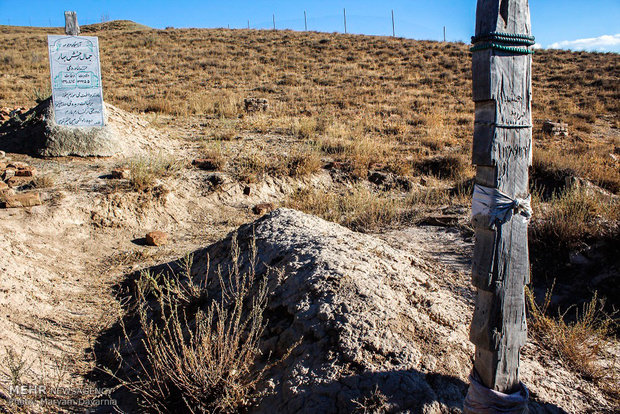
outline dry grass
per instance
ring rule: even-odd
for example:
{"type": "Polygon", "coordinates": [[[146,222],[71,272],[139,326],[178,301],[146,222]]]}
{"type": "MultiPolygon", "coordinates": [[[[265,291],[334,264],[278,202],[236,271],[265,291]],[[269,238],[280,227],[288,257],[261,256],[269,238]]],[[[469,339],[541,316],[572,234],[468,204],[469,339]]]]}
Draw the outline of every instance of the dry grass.
{"type": "Polygon", "coordinates": [[[612,236],[620,219],[620,203],[614,198],[598,193],[594,190],[575,185],[553,194],[550,199],[544,201],[539,196],[534,204],[536,218],[531,225],[531,234],[536,243],[566,251],[576,248],[579,244],[592,239],[600,239],[612,236]]]}
{"type": "Polygon", "coordinates": [[[172,175],[182,167],[182,163],[173,157],[165,154],[157,154],[159,155],[139,156],[134,158],[129,162],[130,176],[130,184],[133,190],[138,191],[146,191],[150,190],[156,185],[158,180],[172,175]]]}
{"type": "Polygon", "coordinates": [[[149,412],[171,413],[182,412],[238,412],[254,403],[260,397],[255,388],[271,365],[259,367],[256,360],[260,356],[259,341],[265,327],[263,312],[267,304],[268,291],[265,277],[259,278],[255,273],[257,255],[255,245],[251,244],[249,271],[241,272],[239,262],[240,252],[234,237],[231,249],[231,265],[223,277],[221,269],[216,272],[221,290],[217,297],[210,297],[206,280],[194,281],[191,277],[192,259],[188,256],[184,262],[184,275],[153,274],[144,271],[136,283],[136,297],[139,325],[144,334],[141,344],[132,345],[132,339],[123,324],[125,339],[134,350],[131,358],[117,351],[118,362],[137,374],[121,377],[108,368],[106,372],[139,397],[139,403],[149,412]]]}
{"type": "Polygon", "coordinates": [[[56,181],[53,175],[49,174],[45,175],[37,175],[33,180],[33,186],[36,188],[41,189],[45,189],[54,187],[56,181]]]}
{"type": "Polygon", "coordinates": [[[618,355],[610,356],[613,360],[609,363],[610,357],[607,353],[607,347],[611,344],[610,338],[617,324],[612,317],[604,313],[604,304],[600,301],[595,293],[590,302],[584,304],[580,313],[577,307],[570,308],[556,317],[548,316],[550,309],[552,288],[548,291],[541,305],[536,303],[532,293],[526,288],[528,308],[528,326],[531,334],[544,346],[553,352],[563,363],[586,379],[595,383],[615,401],[620,403],[620,371],[618,355]],[[571,322],[566,322],[570,315],[574,309],[575,314],[571,322]]]}
{"type": "Polygon", "coordinates": [[[269,154],[259,149],[255,148],[244,152],[234,159],[232,167],[234,175],[238,181],[248,183],[257,182],[261,180],[267,175],[274,177],[281,177],[285,176],[294,177],[301,177],[313,174],[320,170],[322,164],[319,153],[313,146],[305,145],[303,146],[295,145],[289,147],[274,154],[269,154]]]}
{"type": "MultiPolygon", "coordinates": [[[[110,22],[103,25],[91,25],[84,30],[100,39],[105,100],[127,110],[167,114],[183,117],[199,116],[213,122],[212,138],[230,140],[244,132],[290,135],[306,141],[315,142],[346,165],[352,175],[364,178],[369,165],[375,163],[402,168],[405,159],[421,162],[439,156],[462,154],[464,160],[470,155],[473,105],[470,98],[471,82],[470,54],[467,45],[370,36],[346,36],[335,34],[305,32],[207,29],[154,30],[128,22],[110,22]],[[244,114],[243,99],[249,96],[269,98],[270,110],[266,113],[244,114]]],[[[562,140],[561,145],[553,138],[536,133],[540,152],[561,150],[562,154],[550,154],[547,158],[551,168],[563,168],[567,165],[581,175],[615,192],[619,190],[618,165],[609,165],[609,154],[618,151],[618,142],[600,141],[600,127],[618,126],[620,61],[619,55],[550,50],[537,52],[534,58],[534,99],[533,116],[538,129],[545,118],[569,122],[571,138],[562,140]],[[581,159],[571,154],[585,154],[581,159]]],[[[49,81],[45,33],[61,33],[61,29],[4,27],[0,28],[0,39],[5,46],[0,53],[0,105],[31,105],[49,89],[49,81]],[[16,45],[26,48],[30,53],[18,53],[16,45]]]]}
{"type": "Polygon", "coordinates": [[[450,189],[430,188],[416,188],[407,193],[396,191],[383,192],[375,191],[358,184],[341,193],[323,191],[312,188],[298,188],[285,203],[286,207],[292,208],[321,217],[326,220],[335,222],[357,231],[384,231],[388,228],[396,227],[413,223],[422,216],[429,213],[439,206],[448,206],[457,198],[451,197],[450,189]]]}
{"type": "Polygon", "coordinates": [[[343,194],[322,191],[311,188],[300,188],[291,195],[285,206],[316,215],[330,221],[338,223],[357,231],[370,231],[382,229],[400,223],[403,218],[402,201],[396,198],[392,198],[390,194],[375,194],[370,190],[361,186],[357,186],[343,194]]]}

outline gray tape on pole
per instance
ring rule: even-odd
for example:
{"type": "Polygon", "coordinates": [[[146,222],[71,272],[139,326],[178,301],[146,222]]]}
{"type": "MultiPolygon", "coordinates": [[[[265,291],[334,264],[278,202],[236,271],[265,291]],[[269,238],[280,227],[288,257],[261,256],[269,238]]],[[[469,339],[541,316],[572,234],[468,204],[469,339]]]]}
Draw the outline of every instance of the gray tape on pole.
{"type": "Polygon", "coordinates": [[[519,391],[512,394],[505,394],[488,388],[481,383],[477,374],[474,370],[469,376],[470,384],[468,392],[464,402],[464,414],[524,414],[528,413],[528,406],[529,392],[523,383],[519,383],[521,387],[519,391]]]}
{"type": "Polygon", "coordinates": [[[472,218],[479,215],[485,216],[489,216],[489,226],[493,226],[497,223],[504,223],[509,221],[514,214],[518,214],[528,220],[532,217],[531,200],[531,195],[524,199],[513,199],[504,193],[497,189],[476,184],[474,187],[474,192],[472,202],[472,218]]]}

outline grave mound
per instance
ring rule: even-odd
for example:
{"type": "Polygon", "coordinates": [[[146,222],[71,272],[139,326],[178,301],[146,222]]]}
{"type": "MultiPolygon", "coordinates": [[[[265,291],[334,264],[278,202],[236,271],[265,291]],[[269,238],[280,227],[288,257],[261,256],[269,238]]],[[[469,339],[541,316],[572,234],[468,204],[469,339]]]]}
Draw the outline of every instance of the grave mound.
{"type": "Polygon", "coordinates": [[[452,319],[463,315],[451,308],[454,298],[436,289],[429,290],[431,282],[422,262],[410,253],[390,247],[386,242],[372,236],[353,232],[337,224],[292,209],[277,209],[255,222],[238,229],[235,236],[231,236],[195,254],[192,276],[199,279],[208,272],[214,296],[219,294],[215,269],[222,269],[224,280],[231,265],[231,245],[236,237],[241,252],[240,263],[242,269],[248,269],[250,245],[254,241],[258,255],[256,271],[259,277],[267,272],[270,296],[265,315],[267,324],[262,343],[262,354],[278,358],[294,347],[288,358],[270,370],[261,388],[268,394],[251,412],[312,413],[355,412],[362,406],[371,407],[375,398],[382,401],[378,411],[439,413],[444,408],[460,408],[467,386],[465,379],[469,369],[470,347],[467,338],[467,325],[462,323],[455,333],[452,319]],[[450,354],[448,366],[436,356],[441,352],[450,354]]]}
{"type": "Polygon", "coordinates": [[[23,153],[36,156],[51,157],[73,156],[84,157],[109,157],[117,155],[130,156],[147,150],[162,149],[163,142],[158,142],[157,132],[148,126],[148,122],[138,117],[106,103],[105,108],[105,127],[70,127],[59,125],[55,122],[54,110],[50,97],[27,112],[15,115],[0,126],[0,148],[6,152],[23,153]]]}

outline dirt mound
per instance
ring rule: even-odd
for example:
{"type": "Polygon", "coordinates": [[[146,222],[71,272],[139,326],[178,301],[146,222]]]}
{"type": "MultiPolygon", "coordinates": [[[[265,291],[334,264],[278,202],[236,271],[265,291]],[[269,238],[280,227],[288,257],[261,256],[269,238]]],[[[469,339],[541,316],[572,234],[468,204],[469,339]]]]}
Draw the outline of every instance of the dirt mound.
{"type": "MultiPolygon", "coordinates": [[[[412,255],[392,248],[384,242],[370,236],[352,232],[340,226],[294,210],[279,209],[252,225],[242,227],[237,234],[242,250],[255,236],[260,264],[259,273],[269,266],[284,269],[284,279],[274,288],[267,313],[269,321],[263,352],[281,355],[294,343],[304,338],[282,367],[268,375],[275,393],[264,400],[255,412],[266,412],[276,407],[283,412],[353,412],[366,399],[379,392],[388,397],[385,405],[393,410],[412,410],[418,412],[438,412],[442,403],[446,407],[459,406],[466,388],[463,379],[469,368],[468,349],[465,320],[461,327],[454,326],[447,320],[463,318],[455,313],[447,318],[441,308],[449,299],[443,292],[428,290],[428,277],[412,255]],[[452,355],[444,374],[436,373],[437,359],[431,355],[430,347],[452,355]],[[447,375],[453,371],[457,376],[447,375]]],[[[230,238],[211,247],[195,264],[194,271],[198,275],[205,275],[207,254],[211,259],[211,268],[227,268],[227,263],[217,259],[227,257],[231,242],[230,238]]]]}
{"type": "Polygon", "coordinates": [[[56,124],[51,99],[47,99],[27,112],[13,117],[0,127],[0,149],[9,152],[49,157],[69,156],[92,157],[106,157],[118,155],[131,156],[144,151],[161,150],[166,146],[155,130],[149,128],[147,122],[135,115],[130,114],[109,104],[105,104],[105,119],[106,125],[102,127],[67,127],[56,124]]]}
{"type": "MultiPolygon", "coordinates": [[[[250,412],[314,413],[387,412],[443,413],[461,412],[474,350],[468,339],[468,329],[473,306],[471,288],[445,276],[451,273],[409,251],[399,248],[374,236],[353,232],[339,225],[291,209],[278,209],[255,222],[241,227],[232,235],[209,247],[195,252],[191,273],[196,282],[204,281],[205,273],[212,284],[210,296],[218,297],[216,269],[222,269],[224,280],[231,265],[230,253],[234,236],[242,253],[239,262],[243,272],[250,265],[249,244],[254,240],[258,254],[257,275],[269,273],[270,298],[265,315],[268,321],[261,345],[263,355],[278,359],[298,343],[282,363],[270,369],[259,389],[267,394],[250,412]]],[[[562,413],[564,408],[579,413],[586,404],[599,406],[604,412],[605,403],[601,396],[586,387],[584,382],[557,365],[547,373],[537,359],[544,358],[531,343],[524,352],[523,379],[532,393],[530,412],[562,413]]],[[[101,337],[100,344],[106,349],[118,342],[118,338],[101,337]]],[[[157,272],[179,266],[176,261],[150,269],[157,272]]]]}

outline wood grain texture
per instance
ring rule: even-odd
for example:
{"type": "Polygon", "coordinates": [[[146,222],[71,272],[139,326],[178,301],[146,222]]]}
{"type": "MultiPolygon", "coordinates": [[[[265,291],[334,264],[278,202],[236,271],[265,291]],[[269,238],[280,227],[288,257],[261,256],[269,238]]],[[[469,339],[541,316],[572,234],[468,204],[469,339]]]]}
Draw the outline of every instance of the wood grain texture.
{"type": "Polygon", "coordinates": [[[492,32],[499,32],[525,34],[531,34],[531,26],[528,0],[478,0],[476,15],[476,36],[492,32]]]}
{"type": "MultiPolygon", "coordinates": [[[[476,234],[472,271],[472,283],[477,288],[476,303],[470,331],[470,339],[476,346],[474,366],[485,386],[508,394],[519,388],[519,361],[520,349],[525,343],[527,335],[525,308],[524,285],[529,282],[529,256],[527,240],[528,223],[524,217],[515,214],[508,222],[490,224],[486,216],[475,217],[472,223],[476,234]]],[[[472,60],[473,82],[473,99],[476,105],[472,161],[477,167],[476,184],[496,188],[512,198],[524,198],[528,196],[528,172],[532,159],[531,98],[531,55],[487,49],[474,52],[472,60]]],[[[478,0],[476,36],[496,32],[529,35],[531,31],[528,0],[478,0]]]]}

